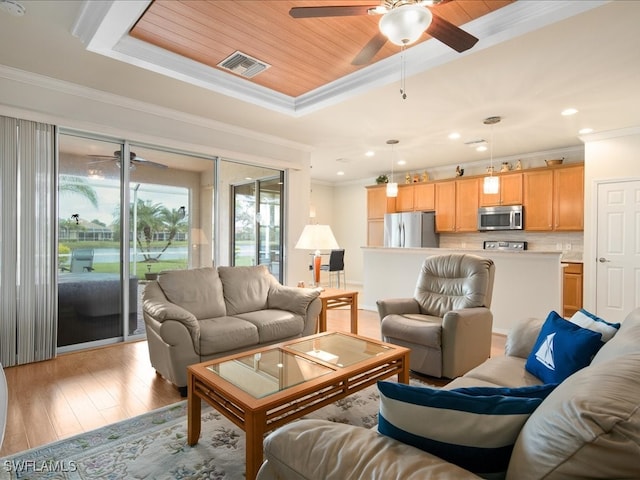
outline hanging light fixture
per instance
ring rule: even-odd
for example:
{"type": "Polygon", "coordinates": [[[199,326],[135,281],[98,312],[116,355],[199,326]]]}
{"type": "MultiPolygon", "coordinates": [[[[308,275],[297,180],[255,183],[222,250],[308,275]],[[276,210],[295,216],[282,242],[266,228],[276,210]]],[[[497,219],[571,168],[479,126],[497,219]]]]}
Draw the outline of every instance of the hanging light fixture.
{"type": "Polygon", "coordinates": [[[386,197],[397,197],[398,193],[398,184],[394,180],[393,176],[395,159],[394,156],[394,145],[398,144],[400,140],[393,139],[389,139],[386,143],[391,146],[391,173],[389,181],[386,187],[386,197]]]}
{"type": "Polygon", "coordinates": [[[493,162],[493,126],[501,121],[501,116],[491,116],[493,117],[488,117],[482,122],[486,125],[491,125],[490,152],[490,161],[489,176],[485,177],[483,183],[483,194],[497,194],[499,191],[499,177],[493,175],[494,171],[493,162]]]}
{"type": "Polygon", "coordinates": [[[432,22],[432,14],[429,9],[417,4],[408,4],[394,8],[382,16],[379,22],[379,30],[394,44],[400,46],[406,46],[416,42],[432,22]]]}

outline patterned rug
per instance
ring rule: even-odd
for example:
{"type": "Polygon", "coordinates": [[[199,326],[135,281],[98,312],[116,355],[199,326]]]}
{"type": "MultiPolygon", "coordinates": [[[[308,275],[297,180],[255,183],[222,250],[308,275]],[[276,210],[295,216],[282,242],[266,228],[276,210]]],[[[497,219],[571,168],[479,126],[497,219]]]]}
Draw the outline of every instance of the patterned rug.
{"type": "MultiPolygon", "coordinates": [[[[187,446],[186,400],[175,404],[105,427],[0,459],[0,479],[99,479],[103,480],[130,479],[184,479],[239,480],[245,478],[245,433],[203,401],[201,435],[198,444],[193,447],[187,446]]],[[[379,393],[374,385],[309,414],[306,418],[318,418],[370,428],[377,424],[379,393]]],[[[411,384],[426,385],[423,381],[411,378],[411,384]]]]}

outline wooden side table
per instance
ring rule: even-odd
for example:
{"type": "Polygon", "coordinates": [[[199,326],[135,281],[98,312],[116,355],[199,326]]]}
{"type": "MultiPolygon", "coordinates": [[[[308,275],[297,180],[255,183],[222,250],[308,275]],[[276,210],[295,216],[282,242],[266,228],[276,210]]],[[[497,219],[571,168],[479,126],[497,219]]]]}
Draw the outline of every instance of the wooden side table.
{"type": "Polygon", "coordinates": [[[358,325],[358,292],[331,288],[327,288],[321,292],[319,297],[322,303],[322,308],[320,313],[318,331],[323,332],[327,331],[327,310],[346,306],[350,306],[350,332],[357,335],[358,325]]]}

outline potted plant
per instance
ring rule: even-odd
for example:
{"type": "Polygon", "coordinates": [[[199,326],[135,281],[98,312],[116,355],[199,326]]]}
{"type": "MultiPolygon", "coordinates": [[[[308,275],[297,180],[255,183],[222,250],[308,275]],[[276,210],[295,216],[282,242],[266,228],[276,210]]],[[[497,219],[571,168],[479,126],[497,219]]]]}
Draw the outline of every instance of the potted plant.
{"type": "Polygon", "coordinates": [[[383,174],[383,175],[378,176],[375,181],[376,181],[376,184],[385,184],[389,182],[388,176],[383,174]]]}

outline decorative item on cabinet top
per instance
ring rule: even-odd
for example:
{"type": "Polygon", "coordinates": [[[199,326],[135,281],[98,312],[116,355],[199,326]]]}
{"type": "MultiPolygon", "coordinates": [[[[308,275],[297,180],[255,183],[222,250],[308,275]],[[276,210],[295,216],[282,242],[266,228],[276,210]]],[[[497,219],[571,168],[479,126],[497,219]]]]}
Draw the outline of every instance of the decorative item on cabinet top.
{"type": "Polygon", "coordinates": [[[375,181],[377,185],[378,184],[385,184],[389,182],[388,176],[383,174],[383,175],[378,176],[375,181]]]}

